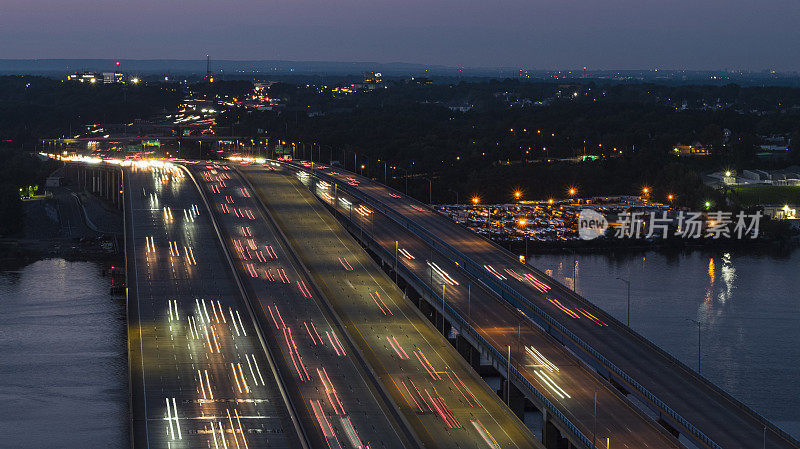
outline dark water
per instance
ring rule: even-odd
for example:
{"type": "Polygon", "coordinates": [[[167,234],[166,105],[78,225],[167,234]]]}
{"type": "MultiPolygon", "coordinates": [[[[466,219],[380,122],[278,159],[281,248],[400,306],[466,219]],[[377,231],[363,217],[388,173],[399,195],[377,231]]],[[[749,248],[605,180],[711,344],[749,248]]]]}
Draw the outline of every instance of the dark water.
{"type": "Polygon", "coordinates": [[[735,254],[722,251],[694,251],[680,254],[668,255],[652,252],[621,256],[591,255],[543,255],[530,257],[530,263],[571,287],[573,271],[577,271],[577,291],[624,323],[626,319],[626,285],[616,277],[631,279],[631,327],[694,369],[698,366],[698,325],[689,320],[700,321],[701,373],[737,398],[794,435],[800,438],[800,250],[785,256],[735,254]],[[577,256],[577,270],[572,269],[577,256]]]}
{"type": "Polygon", "coordinates": [[[124,300],[109,295],[109,279],[102,277],[100,265],[87,262],[68,262],[58,258],[36,262],[16,271],[0,271],[0,446],[17,448],[84,447],[122,448],[128,446],[128,383],[124,300]]]}

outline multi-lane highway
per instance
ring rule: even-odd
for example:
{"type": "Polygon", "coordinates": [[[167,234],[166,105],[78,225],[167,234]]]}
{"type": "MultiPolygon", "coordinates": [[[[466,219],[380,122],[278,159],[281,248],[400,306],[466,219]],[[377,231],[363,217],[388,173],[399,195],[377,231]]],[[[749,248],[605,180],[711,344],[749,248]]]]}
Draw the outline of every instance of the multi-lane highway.
{"type": "MultiPolygon", "coordinates": [[[[649,392],[722,447],[798,447],[794,440],[663,352],[653,347],[625,326],[592,304],[531,267],[519,263],[513,255],[418,202],[370,180],[342,170],[324,167],[316,170],[323,180],[338,183],[345,190],[351,189],[383,204],[424,230],[433,238],[445,243],[485,270],[480,277],[518,293],[568,329],[645,388],[649,392]]],[[[378,214],[371,214],[369,221],[357,216],[364,227],[380,237],[384,247],[393,249],[394,241],[400,239],[400,247],[411,246],[411,233],[401,234],[403,228],[390,220],[377,218],[378,214]]],[[[429,254],[416,254],[416,258],[431,260],[438,264],[439,269],[433,267],[429,277],[439,276],[439,282],[446,281],[439,271],[443,271],[454,277],[464,271],[453,267],[448,256],[430,250],[430,245],[421,245],[420,250],[429,254]]],[[[503,301],[496,295],[478,300],[473,294],[471,306],[473,320],[478,301],[495,310],[503,301]]],[[[460,306],[464,295],[454,292],[446,298],[455,306],[460,306]]],[[[593,417],[587,420],[585,415],[574,418],[593,426],[593,417]]],[[[577,352],[581,349],[567,336],[562,336],[577,352]]],[[[529,346],[528,341],[520,335],[522,348],[529,346]]],[[[476,275],[465,277],[467,282],[476,281],[476,275]]],[[[627,420],[625,425],[632,426],[635,420],[627,420]]],[[[585,380],[574,385],[586,387],[585,380]]],[[[608,428],[609,433],[618,435],[613,428],[608,428]]],[[[639,434],[640,430],[631,429],[631,434],[639,434]]],[[[295,168],[309,170],[298,164],[295,168]]],[[[411,266],[415,262],[404,260],[411,266]]],[[[525,313],[534,314],[531,308],[525,313]]],[[[549,387],[542,383],[543,390],[549,387]]]]}
{"type": "Polygon", "coordinates": [[[312,274],[313,279],[367,361],[425,446],[447,448],[542,447],[530,432],[510,411],[423,316],[322,205],[288,171],[244,166],[240,168],[252,183],[253,188],[303,264],[312,274]]]}
{"type": "Polygon", "coordinates": [[[444,293],[446,301],[453,307],[498,350],[504,353],[511,347],[513,365],[575,424],[590,438],[595,435],[598,441],[610,439],[616,447],[679,447],[678,441],[641,413],[608,384],[588,371],[560,344],[547,335],[520,314],[519,310],[494,300],[492,294],[478,283],[474,283],[452,262],[433,253],[427,245],[408,231],[376,213],[357,213],[350,210],[369,211],[345,193],[331,189],[317,191],[319,197],[351,218],[366,232],[372,234],[379,243],[394,252],[396,247],[399,261],[436,290],[444,293]],[[595,416],[595,399],[599,413],[595,416]]]}
{"type": "Polygon", "coordinates": [[[415,437],[405,426],[395,408],[384,396],[379,385],[374,381],[332,316],[326,311],[323,300],[302,268],[293,258],[264,215],[254,195],[236,172],[224,164],[198,164],[189,166],[190,171],[201,185],[225,236],[225,240],[248,295],[254,305],[282,377],[312,447],[349,448],[399,448],[416,446],[415,437]]]}
{"type": "Polygon", "coordinates": [[[125,169],[124,183],[126,222],[126,262],[128,278],[128,307],[131,386],[131,411],[133,446],[141,448],[173,448],[196,447],[223,449],[265,447],[300,447],[300,441],[254,324],[245,306],[199,193],[182,169],[164,164],[138,164],[125,169]]]}

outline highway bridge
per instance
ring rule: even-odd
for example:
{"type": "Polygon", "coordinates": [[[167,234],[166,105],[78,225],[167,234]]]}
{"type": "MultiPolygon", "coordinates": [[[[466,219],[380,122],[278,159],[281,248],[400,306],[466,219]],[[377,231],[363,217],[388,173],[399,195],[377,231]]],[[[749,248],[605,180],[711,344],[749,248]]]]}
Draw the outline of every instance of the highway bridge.
{"type": "Polygon", "coordinates": [[[245,447],[298,447],[302,444],[295,415],[288,407],[284,392],[277,379],[273,362],[265,351],[258,327],[243,299],[240,288],[219,247],[214,225],[199,193],[186,173],[177,166],[126,168],[123,178],[125,209],[129,359],[131,379],[131,428],[134,447],[207,447],[222,448],[245,447]]]}
{"type": "Polygon", "coordinates": [[[477,333],[477,348],[498,354],[508,365],[512,384],[532,403],[555,416],[552,422],[573,444],[598,445],[610,438],[613,447],[670,447],[779,448],[800,447],[792,437],[594,305],[529,265],[520,264],[516,256],[414,200],[374,181],[334,167],[299,161],[270,164],[291,171],[377,256],[408,282],[424,292],[423,299],[465,336],[477,333]],[[511,347],[511,357],[503,356],[503,349],[511,347]]]}
{"type": "MultiPolygon", "coordinates": [[[[258,447],[339,448],[541,448],[545,447],[447,342],[348,233],[306,190],[285,182],[273,185],[249,180],[227,164],[210,162],[96,161],[78,165],[77,175],[96,179],[98,193],[120,191],[125,226],[132,447],[254,448],[258,447]]],[[[293,180],[282,173],[278,179],[293,180]]]]}
{"type": "Polygon", "coordinates": [[[768,448],[800,447],[794,439],[590,303],[492,243],[416,201],[375,182],[340,169],[300,162],[229,163],[185,161],[130,162],[93,160],[77,173],[92,177],[94,190],[124,207],[133,447],[301,447],[305,448],[486,447],[768,448]]]}

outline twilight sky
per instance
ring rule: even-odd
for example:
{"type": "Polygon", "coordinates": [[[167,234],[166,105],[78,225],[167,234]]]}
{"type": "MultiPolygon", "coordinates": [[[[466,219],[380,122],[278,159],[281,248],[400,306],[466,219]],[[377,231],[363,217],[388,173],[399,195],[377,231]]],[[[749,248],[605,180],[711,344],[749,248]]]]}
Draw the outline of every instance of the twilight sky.
{"type": "Polygon", "coordinates": [[[508,66],[541,69],[589,68],[601,69],[677,68],[700,69],[800,70],[800,0],[402,0],[23,0],[0,0],[0,59],[61,58],[202,59],[207,51],[216,59],[261,59],[402,62],[474,67],[508,66]]]}

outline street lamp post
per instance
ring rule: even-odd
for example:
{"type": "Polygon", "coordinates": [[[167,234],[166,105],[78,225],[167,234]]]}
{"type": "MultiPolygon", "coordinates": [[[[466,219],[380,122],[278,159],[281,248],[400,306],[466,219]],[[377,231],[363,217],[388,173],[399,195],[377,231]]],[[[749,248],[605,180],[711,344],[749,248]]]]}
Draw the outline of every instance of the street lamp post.
{"type": "Polygon", "coordinates": [[[445,310],[445,283],[442,283],[442,307],[441,305],[442,313],[442,334],[447,338],[446,334],[445,333],[445,314],[444,316],[445,310]]]}
{"type": "Polygon", "coordinates": [[[593,429],[593,436],[592,447],[595,448],[596,439],[597,431],[597,390],[595,390],[594,394],[594,398],[593,429]]]}
{"type": "Polygon", "coordinates": [[[507,371],[506,398],[507,406],[510,406],[510,384],[511,378],[510,380],[511,375],[510,371],[511,359],[511,347],[512,346],[508,345],[507,371]]]}
{"type": "Polygon", "coordinates": [[[524,229],[525,225],[527,224],[527,220],[521,218],[518,222],[522,230],[525,243],[525,260],[527,260],[528,254],[528,241],[527,234],[524,229]]]}
{"type": "Polygon", "coordinates": [[[459,204],[459,195],[457,190],[452,189],[448,189],[448,191],[454,193],[456,197],[456,204],[459,204]]]}
{"type": "Polygon", "coordinates": [[[429,205],[432,205],[432,180],[430,177],[426,179],[429,181],[429,205]]]}
{"type": "Polygon", "coordinates": [[[629,328],[630,326],[630,286],[631,284],[630,280],[622,278],[623,277],[617,277],[617,279],[622,281],[626,283],[627,289],[627,308],[626,323],[629,328]]]}
{"type": "Polygon", "coordinates": [[[704,324],[702,321],[691,319],[686,320],[697,324],[698,334],[697,344],[698,366],[698,374],[701,374],[701,325],[704,324]]]}

